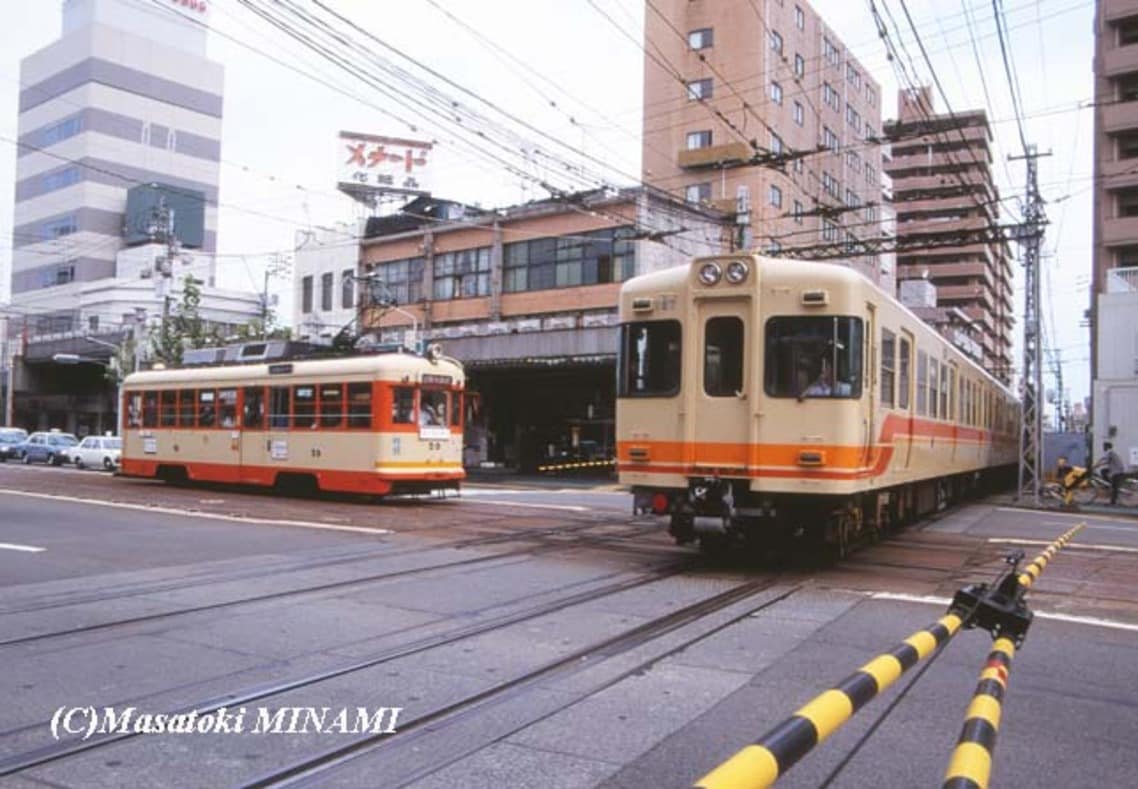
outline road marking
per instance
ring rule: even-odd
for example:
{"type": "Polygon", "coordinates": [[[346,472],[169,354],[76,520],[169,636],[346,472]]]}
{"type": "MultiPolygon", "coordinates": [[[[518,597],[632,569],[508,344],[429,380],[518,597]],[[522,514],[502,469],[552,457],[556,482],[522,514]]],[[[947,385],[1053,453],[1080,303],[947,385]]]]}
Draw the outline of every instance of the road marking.
{"type": "Polygon", "coordinates": [[[24,552],[37,553],[46,551],[46,549],[42,547],[16,544],[0,543],[0,549],[5,550],[19,551],[24,552]]]}
{"type": "Polygon", "coordinates": [[[139,511],[154,514],[165,514],[204,519],[256,524],[279,525],[312,529],[350,532],[373,535],[392,534],[391,530],[376,528],[336,525],[305,521],[279,520],[189,511],[173,508],[134,504],[121,502],[110,502],[94,499],[30,492],[0,488],[0,494],[5,494],[60,501],[95,505],[139,511]]]}
{"type": "MultiPolygon", "coordinates": [[[[1097,544],[1088,544],[1073,542],[1065,545],[1064,550],[1097,550],[1128,553],[1138,553],[1138,548],[1097,544]]],[[[1048,541],[1042,540],[1007,538],[988,538],[986,542],[993,543],[1028,545],[1046,546],[1052,543],[1048,541]]]]}
{"type": "MultiPolygon", "coordinates": [[[[1113,629],[1138,632],[1138,624],[1123,622],[1101,618],[1042,611],[1033,611],[1035,618],[1039,618],[1113,629]]],[[[933,596],[927,596],[888,592],[867,592],[868,596],[872,599],[876,599],[920,603],[942,606],[946,606],[952,603],[952,599],[933,596]]]]}

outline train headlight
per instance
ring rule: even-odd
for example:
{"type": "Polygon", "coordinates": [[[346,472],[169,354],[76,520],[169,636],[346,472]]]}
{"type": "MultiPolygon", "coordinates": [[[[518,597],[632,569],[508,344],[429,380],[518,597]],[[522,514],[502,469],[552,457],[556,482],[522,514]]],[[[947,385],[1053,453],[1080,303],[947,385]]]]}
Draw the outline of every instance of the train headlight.
{"type": "Polygon", "coordinates": [[[729,262],[725,271],[725,276],[728,282],[732,284],[740,284],[745,281],[749,273],[749,269],[746,263],[739,260],[729,262]]]}
{"type": "Polygon", "coordinates": [[[718,264],[713,262],[709,262],[702,265],[698,273],[698,277],[701,283],[707,286],[712,286],[718,283],[722,277],[722,270],[718,264]]]}

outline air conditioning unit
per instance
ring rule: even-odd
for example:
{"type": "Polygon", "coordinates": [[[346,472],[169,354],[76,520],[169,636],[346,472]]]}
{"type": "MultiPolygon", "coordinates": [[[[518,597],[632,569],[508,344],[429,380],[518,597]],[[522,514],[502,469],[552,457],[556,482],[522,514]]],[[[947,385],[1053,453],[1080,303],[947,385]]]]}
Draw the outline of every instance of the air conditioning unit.
{"type": "Polygon", "coordinates": [[[751,209],[751,204],[749,187],[745,185],[740,185],[737,187],[736,206],[736,212],[740,214],[748,213],[751,209]]]}

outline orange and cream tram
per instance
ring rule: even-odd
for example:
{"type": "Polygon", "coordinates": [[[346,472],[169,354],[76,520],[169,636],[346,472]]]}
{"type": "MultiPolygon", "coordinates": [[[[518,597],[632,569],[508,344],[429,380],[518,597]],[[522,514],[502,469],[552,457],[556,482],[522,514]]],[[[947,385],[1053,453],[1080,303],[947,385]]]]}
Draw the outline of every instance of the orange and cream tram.
{"type": "Polygon", "coordinates": [[[458,487],[465,474],[462,467],[464,370],[459,362],[442,356],[436,345],[424,355],[403,352],[269,363],[146,371],[130,375],[123,384],[124,429],[121,468],[125,476],[160,478],[173,482],[200,481],[248,484],[300,491],[335,491],[382,495],[458,487]]]}
{"type": "Polygon", "coordinates": [[[699,259],[686,266],[639,276],[626,282],[621,289],[617,406],[618,465],[621,482],[632,488],[636,510],[670,516],[670,532],[680,543],[698,539],[706,546],[784,543],[795,538],[828,555],[843,555],[852,541],[933,510],[958,495],[1007,474],[1018,458],[1019,404],[1008,389],[885,292],[853,270],[839,265],[742,254],[699,259]]]}

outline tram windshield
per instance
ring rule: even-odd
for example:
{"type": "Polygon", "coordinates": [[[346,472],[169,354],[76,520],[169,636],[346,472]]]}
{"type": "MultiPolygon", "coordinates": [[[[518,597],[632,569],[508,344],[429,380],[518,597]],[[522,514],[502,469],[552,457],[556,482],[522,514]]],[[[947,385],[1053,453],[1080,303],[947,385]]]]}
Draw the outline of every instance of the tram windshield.
{"type": "Polygon", "coordinates": [[[679,321],[640,321],[621,325],[621,338],[618,363],[618,397],[668,396],[677,394],[680,386],[681,364],[681,327],[679,321]]]}
{"type": "Polygon", "coordinates": [[[772,317],[766,324],[765,392],[771,397],[822,398],[860,398],[862,385],[862,322],[859,318],[837,316],[795,317],[772,317]]]}

